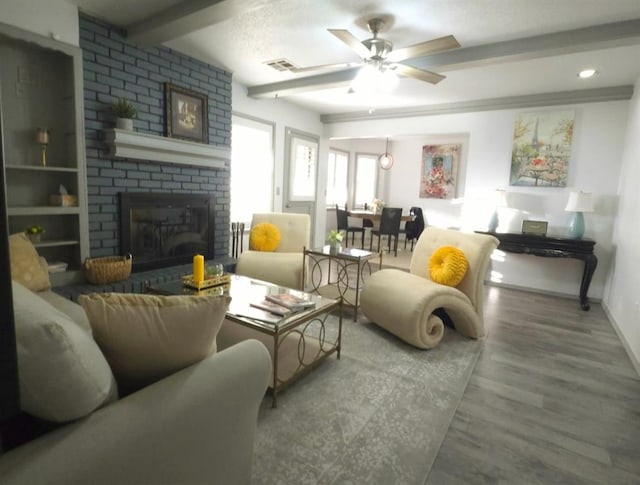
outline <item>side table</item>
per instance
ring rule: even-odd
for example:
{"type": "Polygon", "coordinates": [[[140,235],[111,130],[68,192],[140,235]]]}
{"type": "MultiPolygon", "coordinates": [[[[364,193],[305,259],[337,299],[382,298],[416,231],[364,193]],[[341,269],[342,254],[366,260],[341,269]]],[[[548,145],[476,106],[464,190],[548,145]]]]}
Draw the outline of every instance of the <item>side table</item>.
{"type": "Polygon", "coordinates": [[[371,261],[378,257],[378,269],[382,268],[382,252],[374,252],[353,248],[341,248],[335,251],[328,245],[320,248],[310,249],[305,248],[303,254],[303,281],[307,281],[307,271],[309,278],[309,286],[306,291],[334,299],[341,298],[344,303],[354,308],[354,321],[356,321],[359,305],[360,293],[365,277],[372,273],[371,261]]]}
{"type": "Polygon", "coordinates": [[[590,307],[588,296],[588,292],[591,280],[597,266],[598,260],[593,252],[595,241],[590,239],[574,239],[556,236],[546,236],[511,233],[502,233],[475,231],[484,234],[489,234],[499,239],[500,243],[497,249],[508,252],[534,255],[544,257],[557,257],[578,259],[584,262],[584,266],[579,293],[580,306],[582,310],[589,311],[590,307]]]}

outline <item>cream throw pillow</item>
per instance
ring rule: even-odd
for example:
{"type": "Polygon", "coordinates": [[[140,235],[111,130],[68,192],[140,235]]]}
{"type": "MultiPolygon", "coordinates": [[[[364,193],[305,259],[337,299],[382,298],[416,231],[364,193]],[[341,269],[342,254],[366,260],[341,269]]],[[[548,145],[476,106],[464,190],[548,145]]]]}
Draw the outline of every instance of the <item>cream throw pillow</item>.
{"type": "Polygon", "coordinates": [[[229,296],[160,296],[144,294],[128,294],[105,293],[79,296],[79,302],[87,313],[95,339],[102,350],[114,373],[120,389],[125,393],[134,391],[201,360],[216,351],[216,337],[225,316],[230,300],[229,296]]]}
{"type": "Polygon", "coordinates": [[[12,279],[20,283],[27,288],[34,291],[40,291],[50,289],[50,284],[49,275],[46,267],[41,264],[39,256],[36,249],[28,238],[24,233],[10,234],[9,241],[10,263],[12,279]]]}
{"type": "Polygon", "coordinates": [[[48,421],[63,422],[73,420],[87,415],[100,406],[117,398],[117,389],[111,369],[90,333],[42,298],[13,280],[12,284],[21,407],[23,411],[48,421]]]}

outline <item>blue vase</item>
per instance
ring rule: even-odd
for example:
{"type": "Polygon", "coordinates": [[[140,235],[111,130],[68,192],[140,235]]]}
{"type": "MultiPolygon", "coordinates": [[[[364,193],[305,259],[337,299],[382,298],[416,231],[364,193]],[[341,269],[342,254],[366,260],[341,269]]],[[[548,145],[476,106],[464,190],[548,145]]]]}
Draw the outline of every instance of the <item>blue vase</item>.
{"type": "Polygon", "coordinates": [[[575,212],[569,226],[569,234],[570,238],[575,239],[582,239],[585,230],[584,217],[582,212],[575,212]]]}
{"type": "Polygon", "coordinates": [[[488,228],[488,232],[495,232],[499,224],[499,222],[498,213],[497,208],[492,215],[489,222],[488,228]]]}

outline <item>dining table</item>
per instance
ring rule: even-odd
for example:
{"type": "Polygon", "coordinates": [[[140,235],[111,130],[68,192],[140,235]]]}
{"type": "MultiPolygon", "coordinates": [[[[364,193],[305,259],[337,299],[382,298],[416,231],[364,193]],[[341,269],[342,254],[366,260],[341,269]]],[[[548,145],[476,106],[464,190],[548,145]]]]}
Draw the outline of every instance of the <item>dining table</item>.
{"type": "MultiPolygon", "coordinates": [[[[374,222],[379,222],[381,218],[381,212],[377,212],[366,210],[359,210],[356,209],[348,211],[348,216],[356,218],[365,219],[370,220],[374,222]]],[[[401,221],[414,221],[414,216],[410,214],[402,214],[401,221]]]]}

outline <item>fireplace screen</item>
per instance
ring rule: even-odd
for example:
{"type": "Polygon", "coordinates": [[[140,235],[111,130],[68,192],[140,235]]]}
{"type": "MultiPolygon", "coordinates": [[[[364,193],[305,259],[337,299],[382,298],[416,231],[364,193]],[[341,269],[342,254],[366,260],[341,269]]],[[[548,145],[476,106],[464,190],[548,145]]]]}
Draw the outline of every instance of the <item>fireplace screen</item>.
{"type": "Polygon", "coordinates": [[[198,253],[204,255],[206,259],[213,258],[213,198],[205,194],[135,193],[120,193],[121,229],[121,248],[123,254],[131,253],[133,257],[133,270],[137,271],[163,267],[191,262],[194,254],[198,253]]]}

